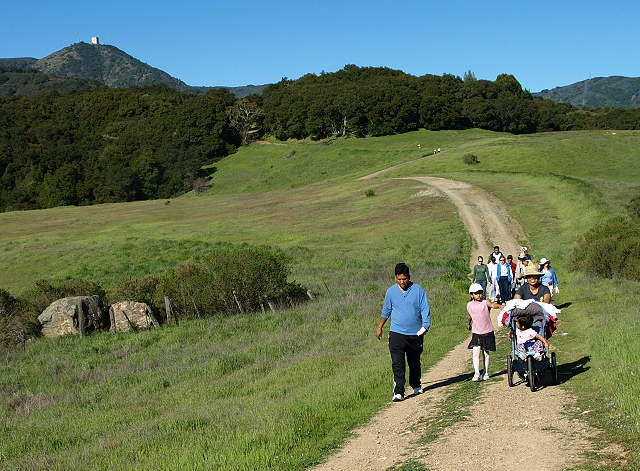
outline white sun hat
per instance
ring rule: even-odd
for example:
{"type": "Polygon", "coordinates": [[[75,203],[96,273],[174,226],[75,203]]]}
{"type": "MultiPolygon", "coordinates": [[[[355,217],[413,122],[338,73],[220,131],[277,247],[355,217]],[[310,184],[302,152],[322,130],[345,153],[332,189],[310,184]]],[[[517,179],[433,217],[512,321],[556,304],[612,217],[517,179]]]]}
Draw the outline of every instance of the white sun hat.
{"type": "Polygon", "coordinates": [[[479,291],[484,291],[481,285],[477,283],[472,283],[469,288],[469,293],[475,293],[479,291]]]}
{"type": "Polygon", "coordinates": [[[549,259],[543,257],[543,258],[540,259],[539,263],[540,265],[544,265],[545,263],[549,262],[549,259]]]}

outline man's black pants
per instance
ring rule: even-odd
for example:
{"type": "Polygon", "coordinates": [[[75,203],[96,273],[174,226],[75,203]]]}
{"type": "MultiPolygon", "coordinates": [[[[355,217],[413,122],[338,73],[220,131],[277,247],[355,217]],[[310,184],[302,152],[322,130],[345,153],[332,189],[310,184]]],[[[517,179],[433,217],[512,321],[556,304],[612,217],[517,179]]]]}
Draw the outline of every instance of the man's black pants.
{"type": "Polygon", "coordinates": [[[405,356],[409,369],[409,385],[413,388],[417,388],[421,386],[421,373],[420,356],[423,350],[423,342],[424,336],[410,335],[405,335],[394,332],[389,332],[389,346],[392,362],[392,367],[394,378],[394,394],[400,394],[404,396],[405,384],[405,356]]]}
{"type": "Polygon", "coordinates": [[[498,280],[499,291],[500,291],[499,297],[503,303],[511,299],[511,292],[510,283],[507,276],[501,276],[498,280]]]}

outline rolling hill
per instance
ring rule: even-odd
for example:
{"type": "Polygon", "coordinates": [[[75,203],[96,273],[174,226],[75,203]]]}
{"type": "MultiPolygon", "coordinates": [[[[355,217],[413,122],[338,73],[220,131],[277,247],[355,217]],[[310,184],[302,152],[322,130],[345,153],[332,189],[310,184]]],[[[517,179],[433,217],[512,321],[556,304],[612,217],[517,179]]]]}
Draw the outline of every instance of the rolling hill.
{"type": "Polygon", "coordinates": [[[569,103],[575,106],[612,107],[631,108],[640,107],[640,78],[636,77],[610,76],[608,77],[596,77],[565,86],[540,91],[534,95],[561,103],[569,103]]]}
{"type": "Polygon", "coordinates": [[[0,64],[0,96],[26,96],[55,91],[62,93],[73,92],[96,87],[103,85],[96,81],[89,79],[77,77],[61,77],[48,75],[37,71],[33,69],[25,69],[18,67],[4,67],[0,64]]]}
{"type": "MultiPolygon", "coordinates": [[[[65,91],[72,87],[60,78],[87,80],[113,87],[127,87],[163,84],[182,92],[191,93],[205,93],[209,90],[217,88],[227,89],[237,97],[243,97],[253,93],[260,93],[268,85],[251,85],[236,87],[213,87],[191,86],[163,71],[141,61],[112,45],[92,44],[78,42],[40,59],[28,58],[0,58],[0,67],[12,69],[16,74],[20,71],[15,69],[33,69],[45,75],[38,80],[42,82],[50,82],[48,87],[12,87],[12,92],[3,94],[33,94],[35,90],[48,91],[59,86],[60,91],[65,91]]],[[[30,76],[17,79],[13,77],[14,81],[29,81],[30,76]]]]}
{"type": "Polygon", "coordinates": [[[218,162],[211,192],[197,197],[6,213],[0,214],[0,286],[22,294],[41,277],[93,279],[110,288],[119,277],[156,272],[205,251],[216,242],[267,244],[281,248],[291,257],[293,276],[319,294],[314,302],[281,311],[189,320],[174,326],[131,334],[97,333],[84,338],[39,339],[5,356],[0,384],[0,447],[3,469],[210,469],[304,470],[319,462],[388,401],[389,372],[387,348],[372,335],[382,296],[392,277],[388,270],[398,260],[407,261],[432,296],[435,324],[425,344],[425,360],[431,365],[467,335],[463,319],[469,244],[454,207],[436,191],[396,177],[438,175],[472,183],[492,192],[524,227],[533,255],[550,257],[561,278],[562,321],[552,343],[559,355],[563,386],[577,396],[582,417],[606,431],[597,443],[620,442],[629,466],[605,469],[636,469],[640,382],[633,373],[638,359],[637,282],[586,277],[569,264],[569,253],[578,236],[597,223],[624,210],[622,202],[639,189],[639,131],[591,131],[544,133],[522,136],[471,129],[464,131],[423,131],[362,139],[342,138],[326,142],[300,141],[254,143],[218,162]],[[354,178],[404,162],[402,166],[371,180],[358,181],[354,178]],[[463,154],[471,152],[479,157],[478,165],[464,165],[463,154]],[[433,156],[429,150],[438,147],[443,151],[433,156]]]}

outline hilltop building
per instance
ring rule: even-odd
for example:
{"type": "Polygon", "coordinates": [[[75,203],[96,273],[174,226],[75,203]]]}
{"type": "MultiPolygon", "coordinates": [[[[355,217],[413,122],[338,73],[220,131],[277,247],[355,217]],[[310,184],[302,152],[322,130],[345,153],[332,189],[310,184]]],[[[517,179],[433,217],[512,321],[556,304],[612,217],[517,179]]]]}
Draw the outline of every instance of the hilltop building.
{"type": "Polygon", "coordinates": [[[91,38],[91,44],[98,45],[100,44],[99,37],[95,36],[94,36],[92,37],[91,38]]]}

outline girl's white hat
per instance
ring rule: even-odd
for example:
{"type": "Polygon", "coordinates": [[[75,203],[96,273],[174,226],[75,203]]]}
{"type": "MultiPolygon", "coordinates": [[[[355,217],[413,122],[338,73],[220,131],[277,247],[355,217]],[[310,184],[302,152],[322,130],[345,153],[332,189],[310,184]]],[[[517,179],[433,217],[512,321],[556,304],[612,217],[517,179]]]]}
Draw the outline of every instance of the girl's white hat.
{"type": "Polygon", "coordinates": [[[544,258],[540,259],[540,265],[544,265],[546,263],[550,261],[548,259],[543,257],[544,258]]]}
{"type": "Polygon", "coordinates": [[[474,293],[480,291],[484,291],[481,285],[477,283],[472,283],[469,288],[469,293],[474,293]]]}

